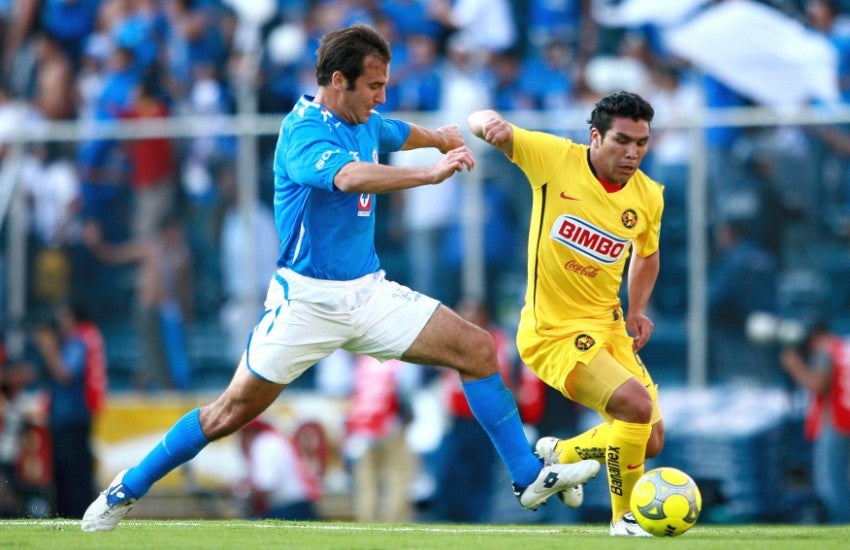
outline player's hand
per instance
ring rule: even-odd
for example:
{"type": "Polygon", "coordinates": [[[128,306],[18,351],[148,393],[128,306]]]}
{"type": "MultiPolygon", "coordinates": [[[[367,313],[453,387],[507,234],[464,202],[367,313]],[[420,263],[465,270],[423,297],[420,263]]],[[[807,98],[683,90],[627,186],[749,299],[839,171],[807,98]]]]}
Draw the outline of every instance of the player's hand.
{"type": "Polygon", "coordinates": [[[626,327],[633,338],[633,351],[637,352],[644,347],[649,340],[654,329],[654,324],[645,314],[641,313],[640,314],[628,315],[626,319],[626,327]]]}
{"type": "Polygon", "coordinates": [[[466,145],[463,137],[459,130],[459,124],[451,124],[440,127],[435,130],[440,136],[441,145],[437,147],[441,153],[446,154],[453,150],[466,145]]]}
{"type": "Polygon", "coordinates": [[[435,184],[440,183],[456,173],[466,169],[471,171],[475,165],[475,159],[468,147],[462,146],[447,152],[432,168],[433,172],[431,180],[435,184]]]}
{"type": "Polygon", "coordinates": [[[482,124],[482,138],[495,147],[499,148],[511,142],[513,136],[510,124],[502,118],[494,116],[482,124]]]}

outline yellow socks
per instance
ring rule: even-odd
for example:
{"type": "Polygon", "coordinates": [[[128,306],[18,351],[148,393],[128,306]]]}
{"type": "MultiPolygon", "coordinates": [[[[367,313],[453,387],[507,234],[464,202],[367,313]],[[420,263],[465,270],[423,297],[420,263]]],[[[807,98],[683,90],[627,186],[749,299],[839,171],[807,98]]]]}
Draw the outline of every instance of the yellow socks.
{"type": "Polygon", "coordinates": [[[569,439],[559,441],[556,447],[559,463],[573,463],[586,459],[594,459],[607,464],[609,490],[612,502],[612,520],[616,523],[629,509],[629,502],[632,490],[637,480],[645,471],[644,465],[646,446],[652,430],[651,425],[630,423],[614,420],[611,425],[603,423],[583,433],[569,439]]]}
{"type": "Polygon", "coordinates": [[[629,502],[633,487],[645,470],[644,463],[647,443],[651,434],[652,428],[650,424],[638,424],[614,420],[611,425],[607,445],[606,457],[607,463],[609,489],[612,503],[612,521],[616,522],[629,511],[629,502]]]}
{"type": "Polygon", "coordinates": [[[555,448],[558,453],[558,462],[563,463],[574,463],[586,459],[593,459],[605,464],[605,454],[610,432],[610,425],[603,423],[583,433],[569,439],[559,441],[555,448]]]}

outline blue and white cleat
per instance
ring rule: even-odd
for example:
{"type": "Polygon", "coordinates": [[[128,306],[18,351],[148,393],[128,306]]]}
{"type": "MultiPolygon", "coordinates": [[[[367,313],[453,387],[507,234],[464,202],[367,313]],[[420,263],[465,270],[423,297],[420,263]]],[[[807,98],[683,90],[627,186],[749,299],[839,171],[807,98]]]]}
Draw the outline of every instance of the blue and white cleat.
{"type": "Polygon", "coordinates": [[[117,525],[136,504],[137,499],[131,495],[122,482],[124,476],[127,470],[122,470],[113,480],[109,487],[98,495],[86,510],[81,522],[82,531],[92,532],[101,531],[112,531],[117,525]]]}

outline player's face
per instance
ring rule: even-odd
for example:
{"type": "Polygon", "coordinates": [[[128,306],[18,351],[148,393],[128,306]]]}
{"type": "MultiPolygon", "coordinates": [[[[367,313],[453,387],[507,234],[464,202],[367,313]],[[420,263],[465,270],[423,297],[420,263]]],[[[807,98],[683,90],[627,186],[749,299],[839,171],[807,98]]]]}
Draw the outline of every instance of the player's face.
{"type": "Polygon", "coordinates": [[[364,71],[356,80],[352,89],[345,88],[341,99],[342,105],[340,115],[347,121],[354,124],[365,123],[374,109],[386,101],[386,88],[389,78],[389,65],[375,56],[367,56],[364,61],[364,71]]]}
{"type": "Polygon", "coordinates": [[[615,118],[610,129],[602,136],[596,128],[591,128],[591,159],[599,177],[609,183],[620,185],[625,184],[638,169],[642,160],[647,153],[650,133],[649,123],[644,120],[635,121],[629,118],[615,118]]]}

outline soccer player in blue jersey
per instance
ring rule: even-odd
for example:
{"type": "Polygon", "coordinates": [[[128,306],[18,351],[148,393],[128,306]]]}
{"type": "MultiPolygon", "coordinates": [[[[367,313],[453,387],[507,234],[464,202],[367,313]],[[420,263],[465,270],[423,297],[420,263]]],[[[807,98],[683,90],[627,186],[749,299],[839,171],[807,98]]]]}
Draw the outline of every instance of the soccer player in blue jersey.
{"type": "Polygon", "coordinates": [[[303,96],[283,121],[275,155],[275,219],[282,247],[277,270],[272,276],[263,314],[249,338],[247,348],[227,389],[212,403],[189,412],[175,424],[139,464],[121,472],[88,508],[81,524],[84,531],[111,531],[157,480],[198,454],[209,442],[233,433],[263,412],[291,382],[312,365],[339,348],[385,360],[395,358],[414,363],[449,366],[459,372],[470,407],[490,437],[512,477],[515,492],[523,507],[534,509],[554,494],[587,481],[600,470],[595,460],[544,466],[527,443],[512,394],[506,389],[499,374],[492,337],[435,300],[384,278],[374,247],[375,215],[373,195],[421,185],[439,184],[458,171],[473,169],[475,161],[455,124],[434,130],[379,115],[375,109],[384,102],[391,55],[388,42],[368,26],[357,25],[325,34],[319,47],[316,71],[319,90],[315,97],[303,96]],[[444,154],[433,166],[395,167],[378,164],[379,153],[434,146],[444,154]]]}

